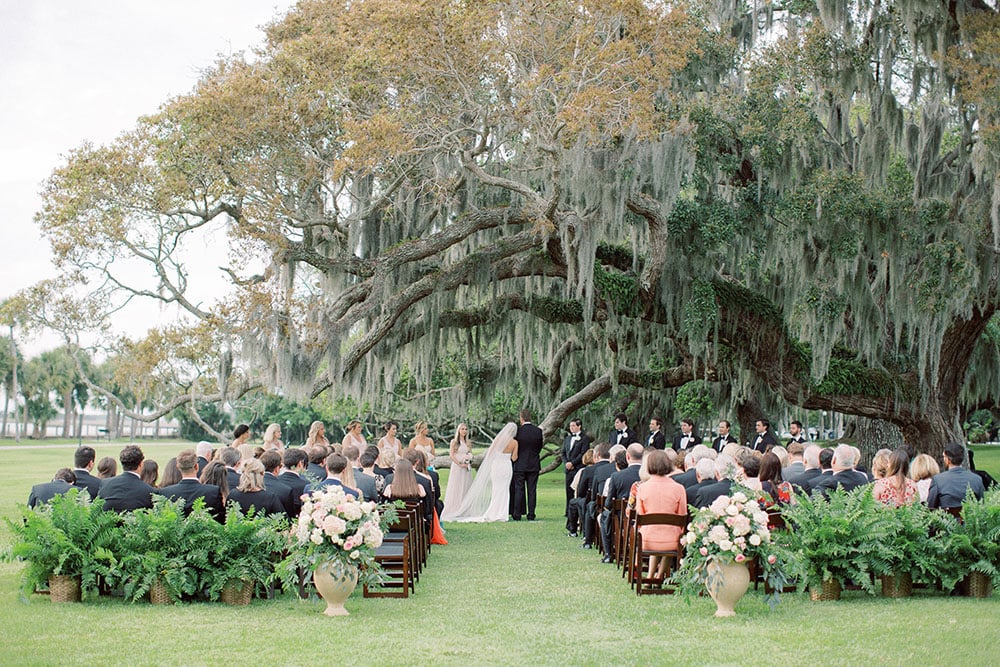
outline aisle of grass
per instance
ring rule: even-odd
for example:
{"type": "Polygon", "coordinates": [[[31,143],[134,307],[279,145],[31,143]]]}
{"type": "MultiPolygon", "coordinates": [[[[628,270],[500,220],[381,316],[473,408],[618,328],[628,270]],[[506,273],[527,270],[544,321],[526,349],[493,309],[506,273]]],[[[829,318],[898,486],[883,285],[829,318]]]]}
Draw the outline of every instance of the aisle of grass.
{"type": "MultiPolygon", "coordinates": [[[[0,563],[0,642],[4,645],[1,664],[217,664],[245,656],[262,664],[305,664],[318,661],[367,665],[459,664],[743,664],[759,660],[807,660],[822,664],[884,663],[889,664],[996,664],[997,598],[981,601],[925,593],[908,600],[890,601],[849,592],[840,603],[811,603],[802,595],[789,595],[771,612],[757,593],[743,598],[735,619],[714,619],[712,601],[700,598],[689,604],[670,596],[635,598],[614,567],[600,564],[596,553],[578,548],[579,541],[564,536],[560,475],[541,478],[539,522],[448,525],[449,546],[435,547],[415,595],[408,600],[363,599],[358,591],[347,604],[351,617],[330,619],[321,615],[322,603],[285,597],[240,608],[204,603],[163,608],[106,599],[81,605],[53,605],[43,596],[33,596],[27,604],[17,601],[19,564],[0,563]]],[[[43,472],[65,460],[66,452],[52,458],[51,450],[0,451],[0,514],[8,517],[43,472]]]]}

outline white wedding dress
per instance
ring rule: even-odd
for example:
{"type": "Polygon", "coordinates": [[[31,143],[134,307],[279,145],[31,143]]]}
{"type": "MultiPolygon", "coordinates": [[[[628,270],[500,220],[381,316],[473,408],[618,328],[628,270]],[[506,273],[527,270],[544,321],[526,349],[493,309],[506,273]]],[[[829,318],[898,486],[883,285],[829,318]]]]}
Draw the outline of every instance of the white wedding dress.
{"type": "Polygon", "coordinates": [[[441,522],[488,522],[507,521],[509,513],[509,492],[512,475],[511,454],[503,451],[512,440],[516,432],[516,425],[510,422],[498,434],[490,446],[480,466],[476,477],[459,507],[452,512],[448,507],[441,517],[441,522]]]}

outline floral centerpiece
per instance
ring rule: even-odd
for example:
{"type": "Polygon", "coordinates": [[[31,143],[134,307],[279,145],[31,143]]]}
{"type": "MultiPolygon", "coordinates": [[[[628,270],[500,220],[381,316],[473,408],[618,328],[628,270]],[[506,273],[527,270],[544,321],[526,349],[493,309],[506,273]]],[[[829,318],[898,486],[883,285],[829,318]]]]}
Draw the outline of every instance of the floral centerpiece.
{"type": "MultiPolygon", "coordinates": [[[[752,491],[737,490],[730,496],[720,496],[709,507],[699,510],[691,517],[686,534],[680,539],[686,553],[673,579],[679,590],[688,596],[695,595],[707,588],[714,599],[716,590],[720,587],[723,574],[721,567],[736,564],[744,570],[752,563],[763,575],[773,591],[767,601],[772,605],[777,602],[777,593],[785,586],[786,578],[772,544],[772,534],[768,527],[768,516],[760,507],[752,491]]],[[[737,598],[745,592],[745,586],[737,598]]]]}
{"type": "Polygon", "coordinates": [[[382,571],[375,559],[375,551],[381,545],[389,524],[397,517],[393,506],[380,506],[370,501],[363,501],[348,494],[339,486],[330,486],[304,496],[298,522],[292,527],[289,553],[280,566],[282,580],[288,588],[297,585],[300,570],[312,570],[319,587],[317,575],[329,572],[338,581],[351,580],[349,595],[359,580],[368,585],[377,585],[383,580],[382,571]]]}

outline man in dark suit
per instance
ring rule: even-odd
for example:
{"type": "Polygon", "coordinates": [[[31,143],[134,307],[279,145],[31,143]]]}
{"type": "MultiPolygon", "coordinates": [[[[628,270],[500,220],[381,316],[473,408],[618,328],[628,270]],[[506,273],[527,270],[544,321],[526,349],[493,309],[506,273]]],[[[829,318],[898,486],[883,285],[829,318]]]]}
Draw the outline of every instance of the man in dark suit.
{"type": "Polygon", "coordinates": [[[638,440],[636,434],[628,427],[627,416],[623,413],[618,413],[615,417],[614,426],[614,430],[610,432],[609,439],[610,445],[619,444],[626,446],[638,440]]]}
{"type": "Polygon", "coordinates": [[[304,451],[298,448],[287,448],[283,455],[283,469],[278,478],[292,489],[292,517],[298,517],[302,504],[301,497],[306,492],[307,480],[302,477],[307,461],[307,457],[304,451]]]}
{"type": "Polygon", "coordinates": [[[603,563],[611,563],[613,555],[613,542],[611,514],[615,501],[628,498],[632,485],[639,481],[639,471],[643,456],[644,448],[640,443],[633,443],[626,449],[626,459],[628,464],[626,468],[616,472],[609,477],[608,491],[604,501],[604,507],[601,513],[600,524],[604,553],[603,563]]]}
{"type": "MultiPolygon", "coordinates": [[[[61,468],[55,474],[52,481],[40,484],[34,485],[31,490],[28,499],[28,507],[33,508],[39,505],[47,503],[53,499],[56,495],[63,495],[75,487],[76,478],[74,472],[68,468],[61,468]]],[[[81,493],[85,492],[81,489],[81,493]]]]}
{"type": "Polygon", "coordinates": [[[535,520],[537,484],[540,471],[540,453],[543,446],[543,434],[540,428],[531,423],[531,415],[527,409],[522,409],[519,416],[520,424],[514,438],[517,443],[517,459],[513,464],[512,487],[510,501],[510,512],[512,520],[519,521],[526,509],[527,521],[535,520]]]}
{"type": "Polygon", "coordinates": [[[662,431],[663,420],[659,417],[654,417],[650,419],[649,430],[649,434],[646,440],[646,447],[654,449],[664,450],[666,445],[666,438],[662,431]]]}
{"type": "Polygon", "coordinates": [[[569,433],[564,440],[560,452],[561,459],[564,463],[566,503],[565,516],[569,517],[569,505],[575,494],[571,484],[577,473],[582,466],[582,459],[590,444],[590,438],[582,432],[582,421],[578,418],[571,420],[569,426],[569,433]]]}
{"type": "Polygon", "coordinates": [[[327,475],[327,470],[325,466],[325,461],[329,454],[326,447],[319,445],[315,445],[306,452],[308,456],[308,465],[305,472],[305,477],[312,482],[322,481],[327,475]]]}
{"type": "Polygon", "coordinates": [[[239,486],[240,478],[240,474],[237,468],[241,459],[241,454],[236,448],[227,446],[221,449],[220,459],[226,468],[227,480],[230,489],[235,489],[239,486]]]}
{"type": "Polygon", "coordinates": [[[356,498],[360,496],[357,491],[344,485],[340,477],[347,465],[347,459],[340,454],[332,453],[326,459],[325,464],[327,475],[324,479],[310,486],[310,491],[324,490],[328,487],[336,486],[342,488],[345,494],[356,498]]]}
{"type": "Polygon", "coordinates": [[[672,479],[686,488],[689,488],[697,483],[696,470],[697,463],[704,458],[708,458],[712,461],[710,449],[703,445],[695,445],[693,449],[688,450],[686,454],[678,454],[676,465],[678,469],[682,469],[684,472],[671,476],[672,479]]]}
{"type": "MultiPolygon", "coordinates": [[[[800,479],[800,487],[803,493],[811,494],[813,488],[822,482],[824,478],[832,476],[833,472],[832,468],[833,448],[819,448],[817,459],[819,464],[818,473],[812,473],[808,479],[800,479]]],[[[806,457],[807,462],[810,459],[806,457]]]]}
{"type": "Polygon", "coordinates": [[[260,460],[264,468],[264,488],[275,495],[281,504],[288,518],[294,520],[297,516],[292,487],[279,477],[282,466],[282,455],[276,450],[268,450],[261,455],[260,460]]]}
{"type": "Polygon", "coordinates": [[[849,445],[843,444],[837,446],[834,450],[832,461],[833,474],[828,476],[821,476],[818,482],[810,487],[813,495],[820,494],[826,499],[832,491],[839,489],[850,491],[869,483],[868,477],[863,473],[857,471],[853,468],[857,464],[856,454],[853,447],[849,445]]]}
{"type": "Polygon", "coordinates": [[[933,477],[928,491],[927,504],[929,508],[948,508],[961,507],[966,496],[967,491],[971,488],[976,498],[981,500],[985,492],[984,484],[980,476],[962,467],[965,456],[965,448],[959,443],[948,443],[944,451],[944,461],[947,466],[947,470],[933,477]]]}
{"type": "Polygon", "coordinates": [[[699,489],[695,497],[695,506],[699,508],[708,507],[714,500],[720,496],[729,494],[737,472],[737,465],[733,458],[721,453],[714,462],[716,482],[712,484],[708,484],[699,489]]]}
{"type": "Polygon", "coordinates": [[[787,450],[789,461],[789,465],[782,469],[781,476],[784,481],[790,481],[792,477],[797,477],[805,472],[804,455],[805,446],[803,444],[793,440],[788,443],[787,450]]]}
{"type": "Polygon", "coordinates": [[[197,442],[196,451],[198,458],[198,475],[200,476],[204,469],[204,468],[212,458],[212,444],[206,441],[197,442]]]}
{"type": "Polygon", "coordinates": [[[75,486],[86,490],[92,499],[96,498],[100,489],[101,484],[101,480],[91,474],[96,458],[96,453],[93,447],[87,446],[79,446],[74,455],[74,464],[75,486]]]}
{"type": "MultiPolygon", "coordinates": [[[[584,532],[584,526],[586,519],[587,504],[589,500],[595,465],[592,464],[583,468],[577,486],[574,498],[570,502],[566,526],[569,537],[577,537],[579,533],[584,532]]],[[[595,464],[603,447],[605,460],[611,447],[606,443],[599,443],[595,449],[594,454],[595,464]]]]}
{"type": "Polygon", "coordinates": [[[729,420],[720,420],[717,429],[718,436],[712,440],[712,448],[720,454],[727,444],[731,443],[738,444],[738,440],[731,434],[731,426],[729,420]]]}
{"type": "Polygon", "coordinates": [[[586,490],[583,517],[584,539],[583,548],[591,549],[595,540],[594,527],[596,514],[600,510],[596,506],[597,495],[602,495],[605,483],[615,471],[615,467],[610,458],[611,445],[607,443],[600,443],[595,450],[596,463],[587,470],[592,470],[586,490]]]}
{"type": "Polygon", "coordinates": [[[141,448],[130,444],[121,450],[119,458],[122,468],[122,473],[113,478],[105,479],[102,483],[98,496],[104,499],[104,508],[121,513],[141,508],[152,508],[152,496],[157,490],[141,480],[139,473],[144,457],[141,448]]]}
{"type": "Polygon", "coordinates": [[[355,487],[360,491],[365,500],[377,500],[377,491],[374,476],[368,474],[364,472],[360,465],[360,449],[355,445],[350,443],[342,447],[342,455],[348,460],[348,464],[352,469],[355,482],[355,487]]]}
{"type": "Polygon", "coordinates": [[[681,432],[675,435],[673,439],[672,446],[674,450],[682,454],[697,444],[701,444],[701,438],[694,432],[694,421],[688,418],[681,419],[681,432]]]}
{"type": "Polygon", "coordinates": [[[696,483],[686,488],[687,504],[697,506],[697,496],[700,490],[717,482],[715,470],[715,461],[709,458],[703,458],[698,461],[695,468],[696,476],[696,483]]]}
{"type": "Polygon", "coordinates": [[[754,450],[763,453],[767,453],[770,449],[779,444],[777,439],[773,432],[771,431],[769,421],[765,419],[758,419],[755,423],[756,435],[755,439],[750,446],[754,450]]]}
{"type": "Polygon", "coordinates": [[[200,483],[197,470],[197,456],[195,450],[188,449],[180,452],[176,458],[177,467],[181,475],[181,481],[176,484],[159,489],[158,493],[172,500],[184,499],[184,511],[185,517],[189,514],[195,501],[200,498],[204,499],[205,507],[214,518],[221,523],[225,521],[225,511],[220,488],[214,485],[200,483]]]}

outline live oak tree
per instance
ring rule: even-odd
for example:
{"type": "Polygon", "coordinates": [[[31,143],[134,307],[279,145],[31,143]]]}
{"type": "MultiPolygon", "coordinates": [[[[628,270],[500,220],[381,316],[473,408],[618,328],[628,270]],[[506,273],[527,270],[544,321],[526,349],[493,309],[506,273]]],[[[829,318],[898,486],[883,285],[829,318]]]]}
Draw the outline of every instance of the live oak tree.
{"type": "Polygon", "coordinates": [[[381,402],[405,372],[426,388],[445,360],[459,360],[453,389],[438,393],[438,410],[454,414],[496,387],[520,384],[549,436],[575,411],[616,392],[636,406],[654,405],[666,390],[700,378],[744,412],[779,401],[893,421],[920,450],[935,452],[958,433],[959,410],[997,399],[996,313],[1000,206],[997,129],[1000,31],[996,5],[974,0],[933,3],[795,0],[783,3],[584,1],[305,1],[266,29],[266,43],[252,56],[221,59],[191,93],[171,100],[108,146],[81,146],[47,180],[39,221],[67,275],[83,277],[109,310],[136,296],[176,304],[188,314],[185,324],[129,345],[136,383],[155,381],[165,410],[196,401],[222,401],[262,385],[298,397],[329,392],[381,402]],[[215,247],[231,291],[217,302],[200,299],[183,251],[197,244],[215,247]],[[202,345],[177,367],[166,352],[185,339],[187,327],[202,345]],[[121,269],[146,265],[153,281],[140,285],[121,269]]]}

